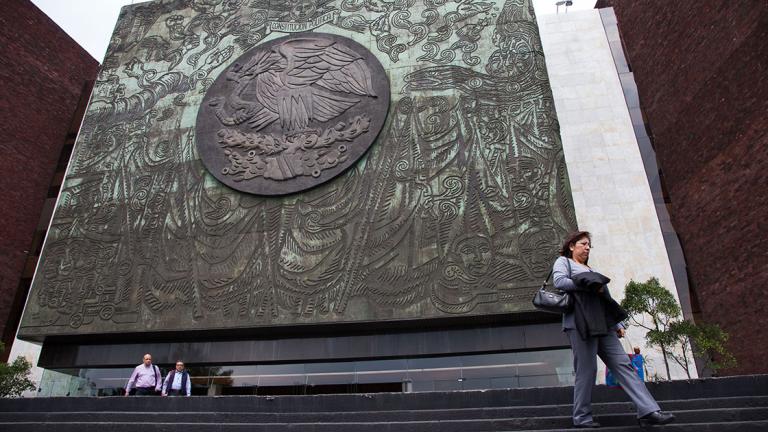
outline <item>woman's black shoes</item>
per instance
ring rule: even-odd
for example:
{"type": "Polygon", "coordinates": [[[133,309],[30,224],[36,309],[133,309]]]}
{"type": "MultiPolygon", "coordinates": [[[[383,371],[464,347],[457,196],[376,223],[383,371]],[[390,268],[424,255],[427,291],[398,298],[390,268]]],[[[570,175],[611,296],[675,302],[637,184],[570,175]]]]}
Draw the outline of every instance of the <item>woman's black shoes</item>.
{"type": "MultiPolygon", "coordinates": [[[[646,415],[638,419],[640,426],[648,426],[669,424],[675,420],[675,416],[673,414],[660,411],[656,411],[646,415]]],[[[572,426],[575,428],[600,428],[601,424],[593,420],[587,423],[575,424],[572,426]]]]}
{"type": "Polygon", "coordinates": [[[574,424],[574,428],[600,428],[601,426],[598,422],[592,421],[589,422],[580,424],[574,424]]]}
{"type": "Polygon", "coordinates": [[[674,421],[675,417],[673,414],[660,411],[656,411],[646,415],[638,419],[640,426],[663,425],[668,424],[674,421]]]}

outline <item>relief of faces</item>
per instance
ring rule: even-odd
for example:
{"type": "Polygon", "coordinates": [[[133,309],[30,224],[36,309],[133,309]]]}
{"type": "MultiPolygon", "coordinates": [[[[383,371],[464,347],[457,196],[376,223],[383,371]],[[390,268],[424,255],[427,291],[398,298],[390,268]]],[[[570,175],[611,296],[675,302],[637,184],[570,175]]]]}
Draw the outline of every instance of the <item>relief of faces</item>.
{"type": "Polygon", "coordinates": [[[477,277],[485,275],[489,268],[492,259],[492,255],[490,239],[482,236],[471,236],[460,239],[456,244],[455,251],[460,258],[466,274],[477,277]]]}

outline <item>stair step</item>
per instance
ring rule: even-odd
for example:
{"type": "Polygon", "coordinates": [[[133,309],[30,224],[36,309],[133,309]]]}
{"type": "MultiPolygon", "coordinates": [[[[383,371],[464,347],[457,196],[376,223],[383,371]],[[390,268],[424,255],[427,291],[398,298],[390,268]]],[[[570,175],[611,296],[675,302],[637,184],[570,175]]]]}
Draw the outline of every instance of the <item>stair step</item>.
{"type": "MultiPolygon", "coordinates": [[[[170,432],[180,430],[195,432],[260,432],[264,431],[317,432],[363,432],[375,430],[383,432],[393,432],[404,431],[399,424],[378,423],[360,428],[359,424],[334,425],[300,424],[277,426],[272,424],[261,427],[255,427],[251,424],[183,423],[173,425],[149,423],[119,424],[105,422],[101,423],[29,423],[0,423],[0,430],[11,432],[100,432],[106,430],[113,432],[134,432],[138,430],[145,432],[170,432]]],[[[669,425],[641,428],[637,425],[599,428],[599,432],[626,432],[653,431],[676,432],[765,432],[768,428],[768,421],[753,421],[747,422],[685,423],[674,423],[669,425]]],[[[494,429],[495,432],[519,432],[523,431],[534,432],[574,432],[570,425],[565,427],[545,429],[494,429]]],[[[405,431],[434,432],[445,431],[439,422],[430,424],[425,423],[412,428],[405,429],[405,431]]],[[[462,431],[476,431],[476,429],[465,429],[462,431]]]]}
{"type": "MultiPolygon", "coordinates": [[[[502,390],[400,393],[294,396],[234,396],[179,398],[139,397],[122,398],[114,397],[98,397],[27,398],[0,400],[0,412],[39,411],[83,411],[85,406],[90,411],[115,411],[115,405],[126,411],[143,411],[149,406],[158,411],[182,411],[303,412],[347,412],[364,411],[479,408],[571,404],[573,395],[573,387],[549,387],[502,390]]],[[[748,396],[768,396],[768,374],[746,376],[653,383],[646,384],[656,399],[661,402],[681,399],[748,396]]],[[[593,392],[593,403],[628,402],[628,398],[622,390],[603,386],[596,386],[593,392]]]]}
{"type": "MultiPolygon", "coordinates": [[[[231,401],[222,401],[217,398],[144,398],[138,401],[134,398],[110,397],[100,398],[78,398],[77,403],[72,403],[71,398],[63,401],[50,401],[42,399],[28,399],[37,403],[18,406],[14,409],[0,410],[0,417],[3,413],[36,412],[48,413],[53,412],[126,412],[182,412],[203,413],[208,412],[231,413],[245,412],[250,413],[263,413],[276,416],[285,415],[295,416],[308,414],[349,415],[387,414],[398,415],[409,412],[432,413],[436,415],[457,415],[463,417],[496,413],[511,413],[507,416],[516,416],[529,412],[533,415],[542,410],[550,411],[554,407],[570,410],[570,404],[539,404],[458,408],[420,408],[406,404],[391,407],[378,404],[367,410],[343,410],[339,411],[319,410],[303,410],[301,405],[289,412],[253,401],[249,404],[238,397],[231,401]]],[[[734,396],[658,401],[664,410],[679,410],[703,408],[768,406],[768,396],[734,396]]],[[[633,405],[629,402],[594,402],[593,409],[597,412],[615,412],[625,410],[633,405]]],[[[0,406],[6,401],[0,400],[0,406]]]]}
{"type": "MultiPolygon", "coordinates": [[[[182,398],[130,397],[0,399],[0,431],[7,432],[124,432],[169,432],[181,429],[187,432],[297,432],[402,432],[533,431],[540,432],[571,431],[572,387],[540,388],[478,391],[291,396],[234,396],[182,398]]],[[[768,375],[648,384],[661,407],[677,416],[677,422],[671,425],[647,428],[652,431],[711,432],[737,432],[768,431],[768,375]]],[[[603,424],[602,432],[640,431],[633,406],[622,390],[597,386],[593,394],[593,408],[597,420],[603,424]]]]}
{"type": "MultiPolygon", "coordinates": [[[[138,421],[164,423],[189,422],[244,423],[359,423],[437,421],[444,422],[474,420],[482,421],[530,418],[570,418],[571,408],[567,406],[539,407],[538,409],[520,412],[510,412],[504,409],[490,409],[485,412],[474,412],[469,415],[459,410],[434,412],[413,411],[354,413],[306,413],[286,414],[282,413],[202,412],[195,413],[169,412],[128,413],[119,411],[111,412],[61,412],[39,413],[0,413],[0,422],[20,422],[31,421],[54,422],[101,422],[107,420],[117,423],[138,421]]],[[[716,422],[719,417],[732,418],[741,414],[755,417],[768,416],[768,407],[763,405],[750,407],[724,407],[691,409],[687,410],[664,408],[668,411],[696,419],[706,418],[716,422]]],[[[595,409],[596,418],[635,418],[634,408],[624,404],[610,408],[595,409]]]]}
{"type": "MultiPolygon", "coordinates": [[[[214,425],[218,428],[228,426],[237,427],[248,425],[252,431],[292,431],[297,429],[324,432],[348,430],[361,432],[390,431],[405,432],[432,431],[451,432],[517,430],[543,430],[571,427],[571,415],[560,416],[484,419],[476,419],[392,421],[316,421],[306,422],[298,420],[293,422],[251,422],[244,418],[238,421],[237,416],[205,415],[143,413],[127,414],[102,413],[97,416],[70,415],[68,419],[58,418],[53,421],[46,416],[40,418],[0,423],[9,425],[42,424],[56,425],[53,430],[70,425],[79,425],[84,428],[91,428],[98,425],[109,425],[110,431],[118,432],[117,426],[127,424],[147,426],[152,425],[159,427],[163,425],[179,426],[183,425],[186,430],[193,425],[214,425]]],[[[768,421],[768,407],[751,408],[712,409],[679,411],[675,412],[678,422],[684,424],[739,423],[768,421]]],[[[595,416],[597,420],[606,427],[637,427],[636,415],[629,413],[595,416]]]]}
{"type": "MultiPolygon", "coordinates": [[[[216,417],[216,421],[257,423],[262,422],[323,422],[334,421],[339,422],[362,421],[413,421],[428,418],[432,420],[517,418],[524,417],[566,416],[571,414],[571,405],[554,405],[448,409],[398,410],[340,412],[302,412],[286,413],[282,412],[222,411],[202,411],[194,412],[157,410],[147,414],[143,411],[131,411],[119,410],[122,399],[115,399],[114,411],[92,411],[85,409],[81,411],[18,412],[14,413],[0,412],[0,421],[25,421],[29,419],[36,419],[50,421],[71,421],[74,416],[78,420],[96,419],[106,415],[118,422],[139,417],[152,416],[154,421],[170,422],[192,417],[199,418],[216,417]]],[[[669,411],[761,407],[768,407],[768,396],[754,396],[752,397],[737,397],[663,401],[661,405],[663,409],[669,411]]],[[[631,413],[635,411],[630,402],[593,403],[594,414],[631,413]]]]}
{"type": "MultiPolygon", "coordinates": [[[[756,421],[752,422],[725,422],[704,424],[696,423],[675,423],[663,426],[657,426],[645,428],[641,428],[638,426],[614,427],[603,427],[594,430],[601,432],[649,432],[653,431],[674,432],[763,432],[768,431],[768,421],[756,421]]],[[[523,431],[519,430],[515,430],[514,432],[573,432],[577,430],[569,427],[560,429],[530,430],[523,431]]],[[[498,432],[512,432],[511,430],[498,432]]]]}

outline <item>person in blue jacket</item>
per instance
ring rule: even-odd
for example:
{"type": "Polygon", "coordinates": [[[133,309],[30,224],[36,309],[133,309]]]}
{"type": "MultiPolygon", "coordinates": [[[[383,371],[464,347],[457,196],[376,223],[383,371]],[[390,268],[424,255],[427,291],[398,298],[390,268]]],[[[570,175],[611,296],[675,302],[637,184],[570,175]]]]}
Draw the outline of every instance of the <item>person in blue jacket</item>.
{"type": "Polygon", "coordinates": [[[644,358],[639,347],[634,347],[633,349],[634,353],[630,355],[631,362],[637,373],[640,380],[644,382],[644,358]]]}

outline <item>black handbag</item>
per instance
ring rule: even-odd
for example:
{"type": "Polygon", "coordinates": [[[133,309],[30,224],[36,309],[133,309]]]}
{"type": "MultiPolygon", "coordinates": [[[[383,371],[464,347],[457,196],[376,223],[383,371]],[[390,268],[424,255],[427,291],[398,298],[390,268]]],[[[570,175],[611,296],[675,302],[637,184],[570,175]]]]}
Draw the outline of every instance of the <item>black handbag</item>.
{"type": "Polygon", "coordinates": [[[539,310],[550,313],[563,314],[569,312],[573,306],[573,298],[569,293],[560,290],[550,291],[546,289],[550,278],[552,274],[551,270],[540,289],[536,293],[532,301],[533,305],[539,310]]]}

